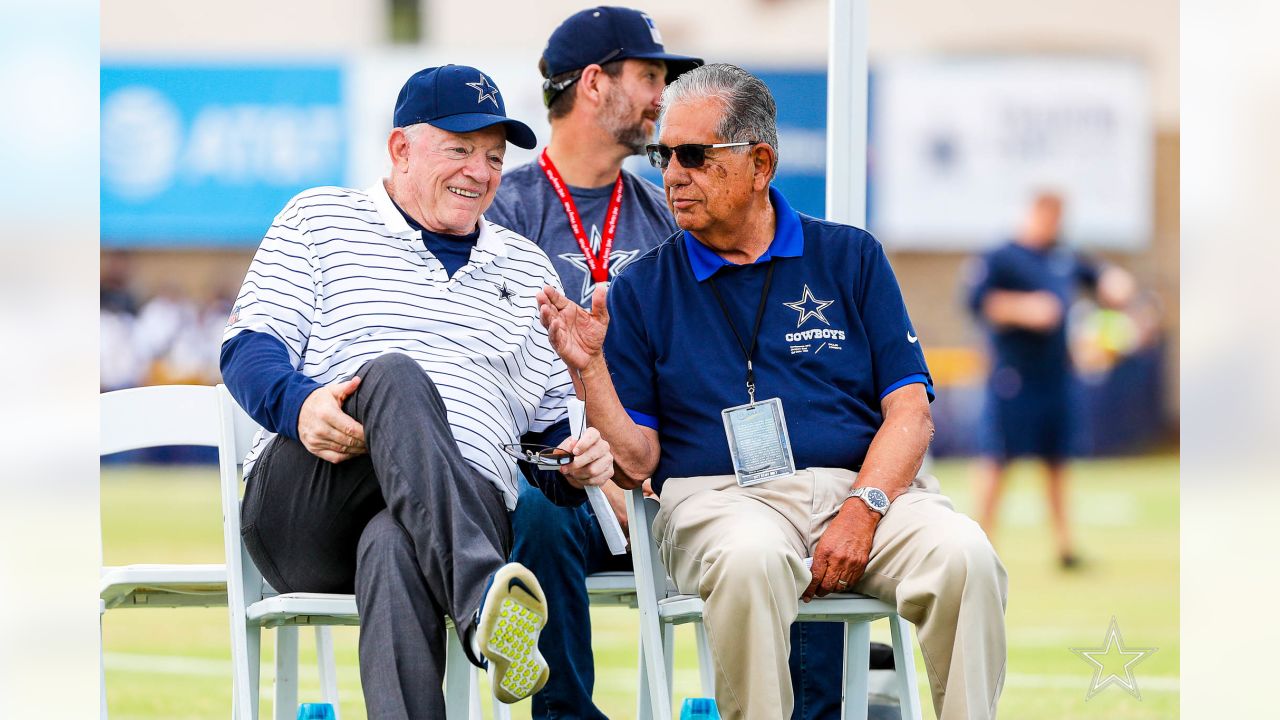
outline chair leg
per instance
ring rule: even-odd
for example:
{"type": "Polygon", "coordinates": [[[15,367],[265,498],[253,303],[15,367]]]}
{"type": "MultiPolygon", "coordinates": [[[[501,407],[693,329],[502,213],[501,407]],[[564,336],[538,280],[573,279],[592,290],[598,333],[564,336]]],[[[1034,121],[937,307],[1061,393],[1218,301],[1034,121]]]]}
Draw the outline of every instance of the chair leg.
{"type": "Polygon", "coordinates": [[[108,711],[107,698],[105,686],[105,657],[103,641],[103,616],[105,613],[105,601],[100,599],[99,631],[100,671],[100,720],[108,720],[108,711]]]}
{"type": "Polygon", "coordinates": [[[446,720],[465,720],[469,716],[470,707],[471,665],[463,651],[459,638],[454,627],[449,626],[446,637],[446,654],[445,687],[446,720]]]}
{"type": "Polygon", "coordinates": [[[276,640],[273,715],[276,720],[294,720],[297,714],[298,700],[298,626],[286,625],[276,628],[275,636],[276,640]]]}
{"type": "Polygon", "coordinates": [[[664,646],[662,624],[655,614],[650,615],[641,609],[641,657],[644,662],[643,672],[649,695],[649,716],[654,720],[671,720],[672,693],[663,651],[664,646]]]}
{"type": "Polygon", "coordinates": [[[673,699],[675,694],[673,669],[674,663],[674,646],[675,626],[670,624],[665,624],[662,626],[663,632],[663,657],[669,691],[673,699]]]}
{"type": "Polygon", "coordinates": [[[895,666],[895,672],[901,712],[901,717],[905,720],[922,720],[922,709],[917,687],[917,679],[910,624],[898,614],[889,617],[895,666]]]}
{"type": "Polygon", "coordinates": [[[336,664],[331,630],[329,626],[320,625],[315,627],[316,641],[317,663],[323,702],[331,704],[334,709],[335,720],[339,719],[339,696],[336,673],[336,664]]]}
{"type": "Polygon", "coordinates": [[[708,697],[715,697],[715,673],[713,659],[704,623],[700,620],[694,624],[697,643],[699,669],[703,696],[708,697]]]}
{"type": "Polygon", "coordinates": [[[261,627],[254,625],[246,626],[246,632],[244,668],[247,672],[247,686],[244,690],[243,698],[240,705],[245,711],[240,720],[258,720],[260,704],[261,627]]]}
{"type": "Polygon", "coordinates": [[[653,708],[646,662],[644,643],[642,639],[638,644],[638,677],[637,720],[653,720],[653,708]]]}
{"type": "Polygon", "coordinates": [[[496,696],[490,693],[490,704],[492,712],[492,716],[493,720],[511,720],[511,706],[497,700],[496,696]]]}
{"type": "Polygon", "coordinates": [[[869,693],[869,659],[870,623],[866,621],[845,621],[845,650],[843,708],[842,716],[844,720],[867,720],[869,693]]]}
{"type": "Polygon", "coordinates": [[[468,716],[469,720],[483,720],[483,712],[480,697],[480,669],[472,667],[470,671],[472,675],[469,691],[468,716]]]}

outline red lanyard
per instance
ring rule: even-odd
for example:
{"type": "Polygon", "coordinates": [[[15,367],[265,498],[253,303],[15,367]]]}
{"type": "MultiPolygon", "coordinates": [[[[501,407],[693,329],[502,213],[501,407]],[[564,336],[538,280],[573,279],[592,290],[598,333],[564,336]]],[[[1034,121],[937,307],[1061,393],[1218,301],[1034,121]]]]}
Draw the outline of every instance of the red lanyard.
{"type": "Polygon", "coordinates": [[[546,176],[561,203],[569,222],[570,228],[582,252],[594,282],[604,282],[608,280],[608,267],[611,249],[615,238],[623,193],[623,179],[621,173],[616,181],[607,211],[600,250],[598,255],[592,252],[589,241],[583,228],[581,219],[573,199],[558,171],[544,149],[538,159],[538,164],[546,176]]]}

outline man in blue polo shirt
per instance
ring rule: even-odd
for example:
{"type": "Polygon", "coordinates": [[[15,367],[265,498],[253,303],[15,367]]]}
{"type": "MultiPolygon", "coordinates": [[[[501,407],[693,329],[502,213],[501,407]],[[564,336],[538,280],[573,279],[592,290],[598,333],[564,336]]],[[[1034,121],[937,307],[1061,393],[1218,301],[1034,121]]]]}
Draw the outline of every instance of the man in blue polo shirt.
{"type": "Polygon", "coordinates": [[[660,144],[649,146],[650,160],[663,169],[665,195],[683,232],[638,259],[605,291],[598,288],[589,313],[549,286],[538,299],[553,345],[585,384],[589,416],[615,454],[615,482],[632,488],[651,475],[663,505],[653,529],[666,567],[682,591],[700,594],[715,664],[717,704],[725,718],[775,718],[788,716],[794,706],[787,660],[790,627],[801,600],[842,591],[865,593],[893,603],[902,616],[917,625],[937,712],[941,718],[993,718],[1004,676],[1006,575],[979,525],[954,510],[932,476],[917,476],[932,434],[930,377],[892,270],[879,243],[863,230],[800,216],[770,184],[778,163],[775,105],[763,82],[732,65],[707,65],[684,74],[664,91],[660,144]]]}

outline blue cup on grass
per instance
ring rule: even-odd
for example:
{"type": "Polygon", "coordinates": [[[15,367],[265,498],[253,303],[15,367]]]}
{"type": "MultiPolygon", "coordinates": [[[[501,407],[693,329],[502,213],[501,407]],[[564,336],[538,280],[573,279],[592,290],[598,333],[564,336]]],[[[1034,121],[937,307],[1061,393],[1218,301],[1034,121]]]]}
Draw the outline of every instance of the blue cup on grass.
{"type": "Polygon", "coordinates": [[[333,705],[329,703],[304,703],[299,706],[297,716],[297,720],[336,720],[336,714],[333,705]]]}
{"type": "Polygon", "coordinates": [[[720,714],[713,698],[686,698],[683,702],[680,715],[680,720],[720,720],[720,714]]]}

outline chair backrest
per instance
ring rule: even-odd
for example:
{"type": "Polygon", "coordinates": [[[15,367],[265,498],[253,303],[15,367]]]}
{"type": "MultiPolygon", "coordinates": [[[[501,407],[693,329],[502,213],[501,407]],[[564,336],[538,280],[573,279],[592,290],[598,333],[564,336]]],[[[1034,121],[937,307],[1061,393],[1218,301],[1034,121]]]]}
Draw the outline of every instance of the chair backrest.
{"type": "Polygon", "coordinates": [[[100,394],[100,455],[144,448],[183,445],[218,447],[220,439],[217,390],[213,387],[193,385],[167,385],[132,388],[108,392],[100,394]]]}
{"type": "MultiPolygon", "coordinates": [[[[100,456],[131,450],[179,445],[219,447],[221,433],[217,392],[214,387],[193,385],[165,385],[121,389],[100,394],[100,456]]],[[[99,566],[103,561],[103,546],[99,537],[99,566]]]]}

